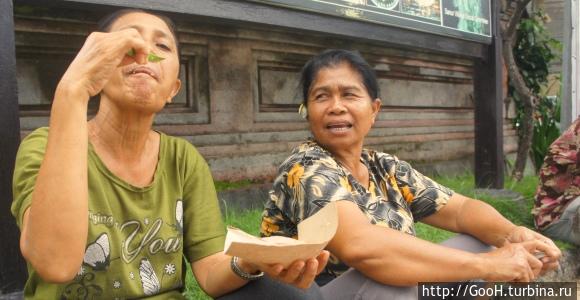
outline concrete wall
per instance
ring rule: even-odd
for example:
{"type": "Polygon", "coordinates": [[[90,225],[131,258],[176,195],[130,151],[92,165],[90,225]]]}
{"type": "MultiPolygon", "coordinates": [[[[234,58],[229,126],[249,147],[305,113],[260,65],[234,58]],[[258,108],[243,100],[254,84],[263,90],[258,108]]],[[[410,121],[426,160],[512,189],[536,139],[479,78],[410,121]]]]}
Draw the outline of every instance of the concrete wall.
{"type": "MultiPolygon", "coordinates": [[[[534,9],[542,9],[549,17],[549,22],[546,23],[546,27],[551,37],[559,41],[564,47],[565,43],[564,33],[565,5],[564,0],[536,0],[532,3],[534,4],[534,9]]],[[[563,71],[562,64],[562,60],[556,59],[552,61],[550,68],[550,74],[548,81],[547,89],[545,92],[546,95],[558,95],[561,88],[561,72],[563,71]]],[[[558,54],[562,56],[562,51],[558,54]]]]}
{"type": "MultiPolygon", "coordinates": [[[[543,0],[539,1],[534,1],[535,9],[540,9],[544,10],[549,17],[550,21],[546,25],[547,30],[553,38],[559,41],[564,45],[564,20],[565,0],[543,0]]],[[[558,73],[556,72],[561,72],[562,68],[561,62],[560,61],[553,63],[551,72],[558,73]]]]}
{"type": "MultiPolygon", "coordinates": [[[[449,173],[472,169],[474,134],[472,62],[463,58],[389,47],[358,40],[339,39],[328,36],[260,27],[241,27],[234,24],[215,24],[199,20],[190,20],[178,17],[178,23],[182,53],[182,80],[186,83],[183,90],[174,102],[158,115],[155,127],[167,133],[184,137],[196,146],[209,162],[215,177],[221,180],[236,180],[244,178],[270,179],[275,175],[277,167],[295,145],[309,136],[307,124],[297,113],[299,100],[297,88],[298,72],[308,58],[326,48],[343,48],[359,50],[378,72],[384,107],[375,126],[366,141],[369,147],[392,153],[412,162],[427,172],[449,173]]],[[[48,125],[48,108],[56,82],[94,24],[94,15],[81,11],[60,12],[56,19],[52,13],[31,12],[16,9],[15,16],[18,74],[23,135],[37,127],[48,125]]],[[[505,151],[513,152],[516,146],[515,133],[508,124],[504,128],[505,151]]]]}

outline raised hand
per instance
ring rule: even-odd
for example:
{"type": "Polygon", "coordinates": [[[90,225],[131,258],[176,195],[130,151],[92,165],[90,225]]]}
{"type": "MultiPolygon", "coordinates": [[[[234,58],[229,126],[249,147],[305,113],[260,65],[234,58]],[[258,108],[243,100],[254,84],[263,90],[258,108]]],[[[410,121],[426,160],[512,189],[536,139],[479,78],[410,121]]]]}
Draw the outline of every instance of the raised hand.
{"type": "Polygon", "coordinates": [[[135,62],[139,64],[146,64],[149,51],[149,47],[137,30],[133,28],[129,28],[121,30],[107,33],[98,32],[94,32],[89,35],[80,51],[70,65],[60,81],[58,89],[65,88],[72,89],[72,91],[81,95],[87,95],[86,99],[97,94],[102,90],[117,67],[126,65],[135,62]],[[136,55],[130,57],[126,54],[133,49],[136,55]]]}

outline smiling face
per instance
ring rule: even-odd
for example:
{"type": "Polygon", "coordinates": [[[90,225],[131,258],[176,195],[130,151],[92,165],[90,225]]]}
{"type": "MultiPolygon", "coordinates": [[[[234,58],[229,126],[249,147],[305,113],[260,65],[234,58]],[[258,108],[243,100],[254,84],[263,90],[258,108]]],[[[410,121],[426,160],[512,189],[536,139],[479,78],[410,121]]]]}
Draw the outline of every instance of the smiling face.
{"type": "Polygon", "coordinates": [[[337,65],[319,70],[310,88],[307,101],[308,119],[315,140],[332,153],[348,150],[358,150],[362,149],[364,138],[368,133],[374,123],[377,114],[380,108],[380,99],[371,99],[359,73],[354,70],[346,63],[341,63],[337,65]]]}
{"type": "Polygon", "coordinates": [[[134,108],[150,113],[155,113],[161,110],[166,103],[170,102],[179,90],[181,83],[178,78],[179,68],[179,60],[175,38],[166,23],[158,17],[145,13],[136,12],[126,14],[118,18],[111,26],[111,32],[129,28],[134,28],[139,31],[144,40],[149,45],[150,51],[165,59],[158,62],[149,62],[145,65],[139,65],[135,63],[118,68],[116,72],[108,82],[101,94],[102,99],[109,99],[122,107],[134,108]]]}

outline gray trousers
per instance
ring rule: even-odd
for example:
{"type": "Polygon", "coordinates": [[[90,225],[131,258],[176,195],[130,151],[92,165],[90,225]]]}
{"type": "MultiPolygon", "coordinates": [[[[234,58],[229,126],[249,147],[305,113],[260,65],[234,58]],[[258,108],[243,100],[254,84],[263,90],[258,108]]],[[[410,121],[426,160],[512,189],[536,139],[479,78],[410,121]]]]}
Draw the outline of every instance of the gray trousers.
{"type": "Polygon", "coordinates": [[[252,281],[239,289],[216,299],[221,300],[312,300],[323,300],[320,289],[314,282],[309,289],[303,290],[287,284],[272,279],[267,276],[265,276],[257,280],[252,281]]]}
{"type": "MultiPolygon", "coordinates": [[[[361,273],[354,269],[351,269],[324,286],[320,288],[314,283],[308,290],[302,290],[286,284],[271,279],[266,276],[258,280],[249,283],[243,287],[229,294],[218,298],[220,300],[245,300],[249,299],[256,300],[262,299],[267,300],[297,300],[301,299],[310,300],[351,300],[414,299],[418,298],[416,286],[410,287],[400,287],[385,285],[368,278],[361,273]]],[[[480,253],[489,251],[493,248],[470,236],[461,234],[441,243],[441,245],[474,253],[480,253]]]]}
{"type": "Polygon", "coordinates": [[[551,238],[565,241],[576,245],[580,245],[580,197],[578,197],[570,203],[569,203],[559,219],[546,227],[542,231],[542,233],[551,238]]]}
{"type": "MultiPolygon", "coordinates": [[[[400,300],[414,299],[418,299],[417,286],[405,287],[400,287],[387,285],[379,283],[367,277],[358,271],[352,268],[322,287],[321,288],[322,295],[325,300],[371,300],[394,299],[400,300]]],[[[474,253],[482,253],[491,251],[493,248],[468,235],[460,234],[452,238],[441,243],[441,245],[474,253]]]]}

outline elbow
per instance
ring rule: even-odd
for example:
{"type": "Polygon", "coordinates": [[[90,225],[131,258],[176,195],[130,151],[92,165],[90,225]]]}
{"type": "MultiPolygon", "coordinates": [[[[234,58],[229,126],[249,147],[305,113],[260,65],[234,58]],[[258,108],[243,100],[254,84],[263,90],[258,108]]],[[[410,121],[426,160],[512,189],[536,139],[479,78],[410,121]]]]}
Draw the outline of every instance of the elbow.
{"type": "Polygon", "coordinates": [[[73,280],[78,273],[78,269],[73,269],[74,271],[64,269],[59,267],[60,268],[43,268],[35,269],[40,278],[44,281],[48,283],[57,284],[62,284],[67,283],[73,280]]]}
{"type": "Polygon", "coordinates": [[[346,249],[341,253],[340,258],[345,264],[358,270],[360,266],[364,265],[366,261],[372,259],[372,255],[362,247],[355,246],[351,246],[346,249]]]}
{"type": "MultiPolygon", "coordinates": [[[[78,273],[83,259],[83,255],[74,255],[70,253],[60,253],[60,255],[52,255],[48,254],[42,255],[38,255],[38,252],[30,250],[31,247],[21,243],[21,252],[26,261],[31,265],[34,270],[42,280],[48,283],[59,284],[66,283],[72,281],[78,273]]],[[[42,251],[45,253],[52,253],[49,251],[42,251]]]]}
{"type": "Polygon", "coordinates": [[[371,275],[377,271],[378,262],[383,259],[379,256],[373,255],[372,250],[367,248],[356,246],[351,246],[344,250],[338,256],[341,261],[348,266],[355,269],[360,272],[376,281],[382,282],[384,275],[378,276],[373,276],[371,275]]]}
{"type": "Polygon", "coordinates": [[[389,261],[385,254],[387,253],[375,247],[370,247],[361,241],[355,241],[346,247],[342,247],[337,255],[341,261],[350,267],[354,268],[365,274],[366,269],[372,269],[376,270],[380,269],[384,269],[385,263],[389,263],[389,261]],[[382,266],[379,269],[378,266],[382,266]]]}

